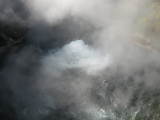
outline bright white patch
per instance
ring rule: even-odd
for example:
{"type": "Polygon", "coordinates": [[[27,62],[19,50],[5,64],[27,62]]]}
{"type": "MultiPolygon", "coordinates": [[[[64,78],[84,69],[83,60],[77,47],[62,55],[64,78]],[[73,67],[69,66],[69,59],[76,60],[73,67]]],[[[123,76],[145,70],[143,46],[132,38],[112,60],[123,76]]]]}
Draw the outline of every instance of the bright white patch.
{"type": "Polygon", "coordinates": [[[79,68],[85,71],[89,74],[94,74],[99,71],[105,69],[111,62],[109,56],[110,55],[103,55],[97,50],[96,50],[89,46],[85,44],[83,40],[75,40],[66,45],[61,49],[57,52],[53,54],[53,53],[49,55],[50,56],[46,58],[46,62],[50,64],[54,69],[64,70],[65,69],[75,68],[79,68]]]}
{"type": "Polygon", "coordinates": [[[105,109],[95,107],[95,106],[90,107],[92,106],[88,107],[86,110],[86,112],[91,118],[92,116],[92,120],[104,120],[108,119],[115,120],[116,116],[112,113],[114,112],[108,111],[103,110],[105,109]]]}
{"type": "Polygon", "coordinates": [[[93,107],[94,108],[89,108],[87,111],[87,113],[93,117],[93,119],[100,120],[104,118],[107,118],[107,115],[104,109],[100,109],[93,107]]]}

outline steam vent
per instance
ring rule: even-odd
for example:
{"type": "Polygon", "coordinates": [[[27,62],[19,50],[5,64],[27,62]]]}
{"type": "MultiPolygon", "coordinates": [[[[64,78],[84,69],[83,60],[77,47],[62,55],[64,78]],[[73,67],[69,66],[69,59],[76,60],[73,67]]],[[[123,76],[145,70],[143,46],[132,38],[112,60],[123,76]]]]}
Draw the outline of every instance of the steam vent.
{"type": "Polygon", "coordinates": [[[0,0],[0,120],[160,120],[160,0],[0,0]]]}

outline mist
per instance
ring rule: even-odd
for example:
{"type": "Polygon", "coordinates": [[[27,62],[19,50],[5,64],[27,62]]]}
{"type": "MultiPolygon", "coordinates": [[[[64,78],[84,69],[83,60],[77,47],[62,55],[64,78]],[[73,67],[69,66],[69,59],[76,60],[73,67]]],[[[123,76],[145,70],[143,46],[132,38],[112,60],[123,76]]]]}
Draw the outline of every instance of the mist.
{"type": "Polygon", "coordinates": [[[9,0],[2,0],[0,3],[1,39],[12,41],[10,42],[3,42],[3,46],[0,49],[1,62],[0,69],[0,73],[1,81],[0,90],[2,94],[0,98],[0,104],[2,107],[0,117],[5,120],[15,119],[16,120],[136,120],[143,119],[158,120],[158,117],[153,117],[160,113],[153,114],[151,106],[156,101],[157,107],[159,98],[160,71],[159,32],[158,24],[159,19],[158,8],[159,2],[155,0],[100,0],[22,0],[13,1],[9,0]],[[7,114],[12,117],[6,117],[7,114]],[[149,118],[146,117],[149,113],[149,118]]]}

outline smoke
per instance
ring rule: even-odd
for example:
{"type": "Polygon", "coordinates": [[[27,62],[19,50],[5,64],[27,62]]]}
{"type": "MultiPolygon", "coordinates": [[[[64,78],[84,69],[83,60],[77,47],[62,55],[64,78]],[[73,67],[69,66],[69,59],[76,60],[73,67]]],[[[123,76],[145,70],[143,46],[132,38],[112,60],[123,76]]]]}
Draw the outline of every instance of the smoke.
{"type": "Polygon", "coordinates": [[[0,20],[2,21],[9,22],[7,23],[12,22],[17,22],[21,24],[27,21],[29,18],[30,13],[29,12],[23,0],[15,0],[14,2],[10,0],[1,0],[0,3],[0,20]]]}
{"type": "Polygon", "coordinates": [[[5,6],[0,14],[0,19],[8,19],[12,16],[20,21],[27,19],[29,23],[28,27],[29,29],[25,35],[25,47],[7,59],[5,67],[2,71],[2,75],[9,85],[9,87],[14,94],[13,101],[14,99],[16,105],[14,107],[18,115],[18,119],[32,120],[43,119],[43,117],[49,114],[50,107],[53,111],[62,108],[69,107],[68,114],[70,114],[78,119],[100,120],[105,119],[117,119],[114,113],[115,111],[132,110],[128,108],[132,103],[135,92],[141,84],[143,84],[142,89],[150,88],[155,89],[159,89],[159,70],[160,64],[159,60],[160,56],[158,49],[153,49],[152,45],[145,40],[140,39],[156,39],[157,37],[152,38],[152,33],[146,35],[151,28],[145,29],[144,28],[143,24],[140,24],[142,15],[150,11],[147,7],[153,0],[130,0],[132,1],[124,0],[60,0],[19,0],[14,3],[8,0],[0,2],[0,6],[5,6]],[[20,2],[24,6],[20,10],[16,10],[20,2]],[[26,16],[25,8],[28,14],[26,16]]]}
{"type": "Polygon", "coordinates": [[[102,56],[100,53],[86,45],[85,44],[82,40],[76,40],[74,41],[73,41],[67,45],[66,45],[60,50],[55,53],[53,53],[43,60],[47,63],[43,66],[47,66],[47,68],[51,67],[55,69],[56,70],[63,71],[61,70],[69,69],[80,68],[84,71],[89,74],[97,74],[95,73],[106,68],[110,63],[109,56],[102,56]],[[52,63],[53,65],[53,66],[51,65],[52,63]],[[48,64],[50,65],[45,65],[48,64]]]}

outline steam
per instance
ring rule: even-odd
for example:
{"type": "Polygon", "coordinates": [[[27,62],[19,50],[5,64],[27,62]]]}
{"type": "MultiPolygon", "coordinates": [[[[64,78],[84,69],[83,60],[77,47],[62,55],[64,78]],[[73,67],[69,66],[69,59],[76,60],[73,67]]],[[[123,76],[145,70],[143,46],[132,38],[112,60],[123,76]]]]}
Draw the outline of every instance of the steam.
{"type": "Polygon", "coordinates": [[[81,69],[89,74],[95,74],[99,71],[103,70],[109,65],[111,61],[110,60],[109,55],[102,56],[102,54],[89,46],[85,44],[83,40],[76,40],[66,45],[60,50],[55,53],[52,53],[44,60],[46,64],[43,66],[51,67],[56,70],[60,70],[61,71],[66,69],[70,69],[77,68],[81,69]],[[50,65],[47,65],[48,64],[50,65]]]}
{"type": "MultiPolygon", "coordinates": [[[[11,68],[8,66],[3,70],[5,76],[9,72],[15,79],[16,83],[21,81],[23,84],[23,78],[27,79],[26,76],[21,75],[20,71],[29,67],[31,70],[33,66],[29,65],[30,61],[24,57],[26,54],[33,57],[33,61],[37,61],[38,65],[31,76],[36,79],[32,86],[36,85],[36,89],[42,96],[38,96],[41,106],[41,99],[45,104],[43,105],[55,109],[66,106],[70,107],[69,111],[72,112],[74,111],[77,116],[81,113],[91,120],[100,120],[108,118],[113,119],[117,119],[114,110],[125,109],[129,106],[135,90],[139,84],[143,83],[145,87],[158,88],[160,75],[159,74],[160,61],[159,63],[160,54],[158,50],[150,50],[136,45],[137,34],[143,34],[144,38],[148,30],[144,30],[142,26],[138,24],[139,19],[143,13],[147,10],[146,6],[153,0],[118,0],[120,1],[112,0],[44,0],[24,0],[26,1],[21,1],[26,7],[30,14],[29,18],[30,22],[37,25],[30,28],[30,34],[27,34],[26,40],[33,44],[35,40],[39,45],[31,45],[31,48],[23,50],[22,54],[18,54],[19,58],[11,68]],[[57,29],[55,26],[63,23],[67,17],[75,19],[77,24],[84,24],[80,21],[88,21],[85,23],[90,23],[95,29],[93,33],[81,38],[76,34],[80,28],[75,28],[71,33],[75,34],[76,38],[72,38],[69,34],[69,41],[66,39],[63,45],[55,47],[52,43],[56,43],[61,37],[66,38],[67,29],[66,31],[65,25],[55,34],[52,29],[57,29]],[[50,46],[48,51],[43,53],[41,47],[45,44],[50,46]],[[41,57],[34,58],[33,52],[38,49],[39,50],[36,55],[41,57]],[[19,59],[25,66],[16,67],[19,63],[19,59]],[[18,72],[15,77],[13,74],[15,69],[18,72]],[[33,28],[38,25],[38,30],[33,28]],[[42,35],[42,38],[38,37],[42,35]]],[[[17,84],[12,88],[16,91],[17,84]]],[[[84,28],[89,26],[82,25],[83,29],[84,28]]],[[[69,24],[68,28],[73,26],[69,24]]],[[[7,76],[8,80],[12,78],[7,76]]],[[[151,33],[147,36],[152,36],[151,33]]]]}
{"type": "Polygon", "coordinates": [[[14,2],[10,0],[1,0],[0,3],[0,19],[1,21],[5,21],[9,23],[10,22],[18,22],[20,24],[24,24],[24,22],[25,22],[29,19],[30,15],[29,11],[24,3],[24,1],[22,0],[15,0],[14,2]]]}

